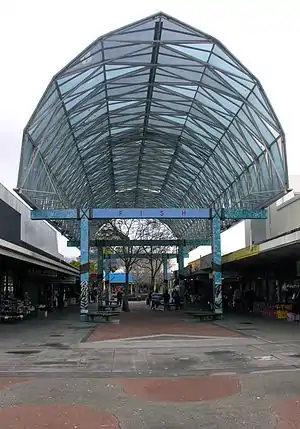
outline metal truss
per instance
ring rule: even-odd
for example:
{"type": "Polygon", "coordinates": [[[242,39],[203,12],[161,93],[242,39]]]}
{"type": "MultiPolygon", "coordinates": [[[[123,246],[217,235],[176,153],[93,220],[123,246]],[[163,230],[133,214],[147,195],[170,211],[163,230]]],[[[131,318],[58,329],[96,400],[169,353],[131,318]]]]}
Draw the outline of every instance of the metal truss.
{"type": "MultiPolygon", "coordinates": [[[[53,77],[24,131],[18,181],[18,192],[33,208],[46,209],[80,207],[128,207],[212,207],[216,209],[227,207],[255,209],[264,208],[285,193],[288,187],[288,179],[284,133],[259,81],[216,39],[165,14],[159,13],[103,36],[98,39],[53,77]]],[[[210,224],[203,220],[174,220],[164,220],[178,239],[210,238],[210,224]]],[[[78,239],[79,233],[77,222],[61,220],[54,225],[71,238],[78,239]]],[[[222,228],[230,226],[233,220],[223,221],[222,228]]]]}

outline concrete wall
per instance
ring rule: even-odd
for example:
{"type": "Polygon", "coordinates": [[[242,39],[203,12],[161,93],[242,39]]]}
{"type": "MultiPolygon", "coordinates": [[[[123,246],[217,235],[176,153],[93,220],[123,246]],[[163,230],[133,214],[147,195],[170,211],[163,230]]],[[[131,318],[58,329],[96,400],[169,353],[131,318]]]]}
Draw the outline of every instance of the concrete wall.
{"type": "Polygon", "coordinates": [[[62,258],[58,251],[57,234],[50,226],[43,221],[32,221],[30,218],[30,209],[21,201],[1,184],[0,185],[0,201],[4,202],[5,204],[0,205],[0,228],[3,234],[7,228],[6,234],[4,240],[13,242],[16,225],[11,224],[15,221],[19,212],[20,220],[20,240],[46,252],[56,257],[62,258]],[[11,207],[17,215],[14,217],[9,214],[6,205],[11,207]],[[8,235],[8,230],[12,230],[10,235],[8,235]],[[1,213],[2,207],[6,208],[1,213]],[[8,239],[11,235],[12,239],[8,239]]]}
{"type": "Polygon", "coordinates": [[[252,244],[256,244],[266,240],[271,239],[280,235],[291,231],[300,227],[300,176],[290,176],[290,185],[293,190],[268,208],[268,220],[247,220],[245,224],[246,247],[250,245],[252,239],[252,244]]]}

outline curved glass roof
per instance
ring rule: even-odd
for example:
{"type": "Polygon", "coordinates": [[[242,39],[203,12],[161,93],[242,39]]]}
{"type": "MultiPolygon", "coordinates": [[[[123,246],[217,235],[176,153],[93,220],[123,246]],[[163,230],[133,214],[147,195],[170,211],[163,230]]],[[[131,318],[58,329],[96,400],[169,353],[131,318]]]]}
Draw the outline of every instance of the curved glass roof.
{"type": "MultiPolygon", "coordinates": [[[[258,80],[217,40],[163,13],[159,13],[102,36],[53,77],[24,131],[17,192],[34,208],[109,207],[233,207],[264,208],[286,192],[288,184],[284,132],[258,80]]],[[[210,225],[205,221],[167,221],[178,238],[204,238],[210,234],[210,225]]],[[[71,236],[77,235],[75,223],[55,223],[71,236]]]]}

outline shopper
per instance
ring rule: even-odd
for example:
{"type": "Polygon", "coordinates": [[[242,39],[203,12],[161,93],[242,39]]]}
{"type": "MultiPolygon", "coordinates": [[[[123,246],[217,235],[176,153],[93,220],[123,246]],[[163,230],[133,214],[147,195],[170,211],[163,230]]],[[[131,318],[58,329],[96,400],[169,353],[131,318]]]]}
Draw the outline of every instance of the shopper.
{"type": "Polygon", "coordinates": [[[253,312],[254,304],[256,298],[254,290],[251,288],[249,288],[245,293],[245,300],[247,307],[248,312],[253,312]]]}
{"type": "Polygon", "coordinates": [[[235,289],[233,297],[234,303],[234,307],[237,312],[241,311],[241,307],[242,295],[240,288],[236,288],[238,289],[235,289]]]}

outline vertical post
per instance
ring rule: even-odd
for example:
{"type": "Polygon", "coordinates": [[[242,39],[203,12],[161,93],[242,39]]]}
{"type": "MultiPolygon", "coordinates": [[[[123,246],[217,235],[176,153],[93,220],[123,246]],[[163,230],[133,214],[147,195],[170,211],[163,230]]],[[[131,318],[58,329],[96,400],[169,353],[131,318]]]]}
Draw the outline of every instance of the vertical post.
{"type": "Polygon", "coordinates": [[[89,222],[88,218],[84,215],[80,220],[80,273],[81,290],[80,305],[80,321],[87,321],[88,319],[87,315],[88,311],[89,291],[88,280],[89,282],[89,222]]]}
{"type": "Polygon", "coordinates": [[[105,279],[105,297],[106,305],[109,305],[110,297],[110,286],[109,282],[110,272],[110,260],[109,255],[105,255],[104,263],[105,279]]]}
{"type": "Polygon", "coordinates": [[[213,297],[214,301],[213,306],[215,313],[220,315],[221,319],[223,314],[222,301],[222,283],[221,260],[221,220],[218,214],[214,213],[212,219],[212,259],[213,281],[213,297]]]}
{"type": "Polygon", "coordinates": [[[103,249],[102,247],[98,247],[97,262],[97,289],[98,295],[97,299],[98,311],[102,305],[103,284],[103,272],[104,268],[103,263],[103,249]]]}
{"type": "Polygon", "coordinates": [[[183,295],[184,283],[183,277],[184,273],[184,248],[183,246],[179,246],[178,251],[178,258],[179,284],[179,291],[180,295],[183,295]]]}
{"type": "Polygon", "coordinates": [[[164,283],[166,287],[168,284],[168,262],[167,255],[163,255],[163,273],[164,283]]]}

